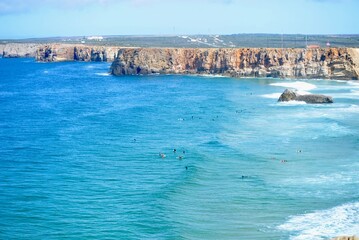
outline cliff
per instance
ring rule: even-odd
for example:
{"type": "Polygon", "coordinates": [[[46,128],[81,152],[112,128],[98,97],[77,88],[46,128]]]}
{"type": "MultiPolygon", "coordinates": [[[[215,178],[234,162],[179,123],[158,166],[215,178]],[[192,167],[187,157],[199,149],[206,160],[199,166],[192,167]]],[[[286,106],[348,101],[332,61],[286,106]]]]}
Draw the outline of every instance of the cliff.
{"type": "Polygon", "coordinates": [[[0,54],[5,58],[30,57],[35,57],[37,61],[47,62],[66,61],[87,61],[85,62],[94,61],[113,61],[117,52],[119,48],[118,47],[104,46],[97,46],[78,44],[64,44],[60,43],[54,44],[46,44],[24,43],[9,43],[5,44],[0,44],[0,54]]]}
{"type": "Polygon", "coordinates": [[[69,44],[53,44],[49,45],[45,45],[38,48],[36,52],[36,61],[47,62],[70,61],[83,61],[88,62],[92,61],[101,62],[114,61],[116,53],[117,53],[119,47],[103,46],[96,46],[77,44],[79,45],[69,44]]]}
{"type": "Polygon", "coordinates": [[[128,48],[119,50],[116,58],[111,67],[111,71],[113,75],[123,75],[146,74],[158,73],[163,74],[218,74],[236,77],[271,77],[294,78],[314,78],[337,79],[358,79],[358,74],[359,58],[354,54],[359,54],[358,49],[337,48],[315,49],[281,49],[237,48],[204,49],[197,48],[128,48]]]}
{"type": "Polygon", "coordinates": [[[62,61],[100,61],[113,62],[111,69],[112,74],[117,75],[150,74],[154,73],[173,74],[218,74],[235,77],[270,77],[293,78],[314,78],[337,79],[358,79],[359,73],[359,49],[347,48],[303,49],[249,48],[124,48],[109,46],[102,46],[78,44],[65,44],[61,43],[53,44],[13,43],[0,44],[0,52],[5,57],[35,57],[37,61],[47,62],[62,61]]]}
{"type": "Polygon", "coordinates": [[[0,55],[5,58],[9,58],[26,57],[35,57],[37,49],[41,46],[41,44],[29,43],[8,43],[6,44],[0,44],[0,55]]]}
{"type": "Polygon", "coordinates": [[[355,236],[342,236],[334,238],[331,240],[359,240],[359,238],[355,236]]]}

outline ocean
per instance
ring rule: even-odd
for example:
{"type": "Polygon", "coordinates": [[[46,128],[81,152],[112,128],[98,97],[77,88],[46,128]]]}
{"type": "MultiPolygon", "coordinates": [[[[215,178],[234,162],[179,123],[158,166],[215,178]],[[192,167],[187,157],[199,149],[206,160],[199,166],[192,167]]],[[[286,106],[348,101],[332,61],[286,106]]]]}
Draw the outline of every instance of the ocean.
{"type": "Polygon", "coordinates": [[[262,79],[238,79],[214,76],[157,75],[115,77],[108,74],[110,65],[106,63],[38,63],[31,59],[0,59],[0,239],[257,239],[304,239],[319,240],[341,235],[359,234],[359,81],[262,79]],[[300,102],[278,103],[277,98],[288,86],[301,91],[331,95],[336,103],[328,105],[311,105],[300,102]]]}

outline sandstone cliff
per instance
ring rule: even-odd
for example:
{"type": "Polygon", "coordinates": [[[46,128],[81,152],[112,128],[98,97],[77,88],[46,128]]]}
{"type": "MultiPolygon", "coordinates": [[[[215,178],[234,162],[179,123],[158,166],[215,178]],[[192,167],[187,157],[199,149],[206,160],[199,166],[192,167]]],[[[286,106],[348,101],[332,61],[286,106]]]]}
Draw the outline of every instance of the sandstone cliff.
{"type": "Polygon", "coordinates": [[[107,46],[100,46],[77,44],[53,44],[11,43],[9,44],[0,44],[0,53],[5,57],[36,57],[37,61],[49,62],[56,61],[114,61],[110,70],[115,75],[163,73],[176,74],[218,74],[236,77],[271,77],[294,78],[315,78],[338,79],[358,79],[359,73],[359,49],[341,48],[311,49],[279,49],[269,48],[265,49],[253,48],[211,48],[207,49],[201,48],[123,48],[107,46]]]}
{"type": "Polygon", "coordinates": [[[355,236],[342,236],[334,238],[331,240],[359,240],[359,238],[355,236]]]}
{"type": "Polygon", "coordinates": [[[0,44],[0,55],[5,58],[9,58],[26,57],[35,57],[37,49],[41,46],[41,44],[29,43],[8,43],[6,44],[0,44]]]}
{"type": "Polygon", "coordinates": [[[101,62],[113,61],[118,50],[118,47],[102,46],[79,45],[69,44],[53,44],[49,45],[45,45],[38,48],[36,52],[36,60],[44,62],[69,61],[83,61],[88,62],[92,61],[101,62]]]}
{"type": "Polygon", "coordinates": [[[148,74],[154,73],[175,74],[217,74],[226,75],[234,77],[271,77],[294,78],[315,78],[338,79],[358,79],[358,71],[359,61],[353,56],[352,51],[345,48],[313,49],[262,49],[254,48],[248,49],[222,48],[218,49],[182,48],[128,48],[126,49],[120,49],[114,62],[111,67],[112,74],[117,75],[148,74]]]}

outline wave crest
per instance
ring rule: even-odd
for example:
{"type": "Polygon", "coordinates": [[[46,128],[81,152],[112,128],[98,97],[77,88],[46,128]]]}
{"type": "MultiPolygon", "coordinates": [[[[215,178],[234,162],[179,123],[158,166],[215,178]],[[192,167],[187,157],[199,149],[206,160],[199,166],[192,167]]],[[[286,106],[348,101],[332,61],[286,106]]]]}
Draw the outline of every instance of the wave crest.
{"type": "Polygon", "coordinates": [[[342,205],[329,209],[324,210],[320,210],[310,213],[294,216],[293,216],[285,223],[277,227],[279,230],[293,232],[290,239],[295,240],[305,240],[303,239],[320,240],[329,239],[336,236],[343,235],[355,235],[359,234],[359,202],[355,202],[353,203],[349,203],[342,205]]]}

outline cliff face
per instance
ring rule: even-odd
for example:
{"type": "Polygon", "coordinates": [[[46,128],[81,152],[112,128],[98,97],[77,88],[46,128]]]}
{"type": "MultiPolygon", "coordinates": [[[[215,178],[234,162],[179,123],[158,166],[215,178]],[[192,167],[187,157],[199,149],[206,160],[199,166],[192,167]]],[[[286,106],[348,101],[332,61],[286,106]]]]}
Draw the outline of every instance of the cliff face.
{"type": "Polygon", "coordinates": [[[47,45],[39,47],[36,52],[36,60],[39,61],[46,62],[69,61],[83,61],[88,62],[92,61],[101,62],[113,61],[118,50],[119,49],[115,47],[101,46],[74,45],[72,44],[50,44],[52,45],[47,45]]]}
{"type": "Polygon", "coordinates": [[[0,55],[5,58],[9,58],[26,57],[35,57],[37,49],[41,46],[41,44],[23,43],[9,43],[7,44],[0,44],[0,55]]]}
{"type": "Polygon", "coordinates": [[[359,237],[353,236],[342,236],[334,238],[331,240],[359,240],[359,237]]]}
{"type": "Polygon", "coordinates": [[[249,49],[227,49],[223,48],[217,49],[203,49],[147,48],[134,48],[130,49],[120,49],[114,62],[111,67],[112,74],[117,75],[148,74],[154,73],[175,74],[219,74],[237,77],[272,77],[295,78],[315,78],[338,79],[358,79],[358,73],[356,70],[359,65],[359,61],[355,59],[348,49],[344,48],[316,49],[259,49],[255,48],[249,49]]]}
{"type": "Polygon", "coordinates": [[[107,46],[95,46],[79,44],[51,44],[47,45],[26,43],[12,43],[8,44],[0,44],[0,53],[5,57],[36,57],[37,61],[49,62],[58,61],[113,61],[111,69],[113,75],[149,74],[153,73],[186,74],[218,74],[236,77],[271,77],[294,78],[315,78],[338,79],[358,79],[359,73],[359,49],[341,48],[311,49],[275,49],[271,48],[265,49],[252,48],[248,49],[222,48],[217,49],[211,48],[207,49],[201,48],[123,48],[107,46]]]}

